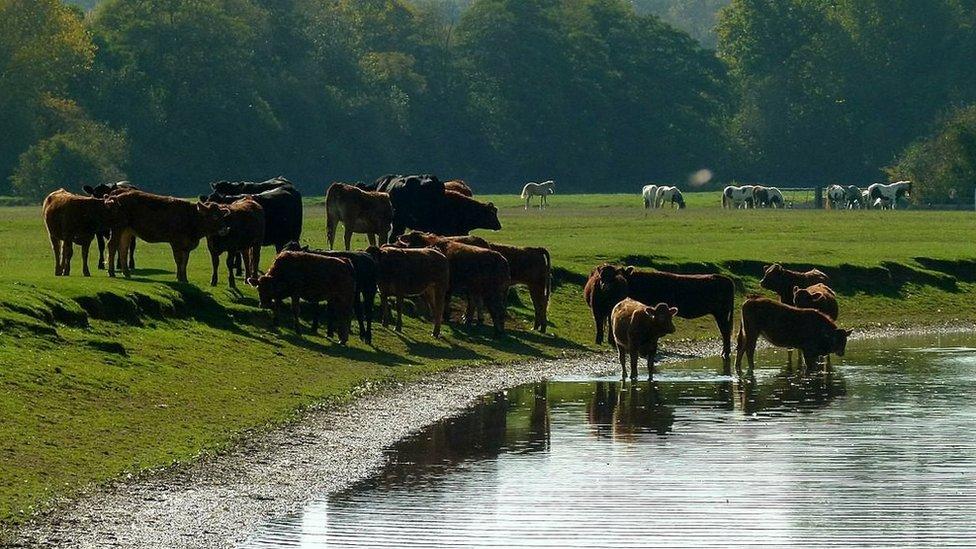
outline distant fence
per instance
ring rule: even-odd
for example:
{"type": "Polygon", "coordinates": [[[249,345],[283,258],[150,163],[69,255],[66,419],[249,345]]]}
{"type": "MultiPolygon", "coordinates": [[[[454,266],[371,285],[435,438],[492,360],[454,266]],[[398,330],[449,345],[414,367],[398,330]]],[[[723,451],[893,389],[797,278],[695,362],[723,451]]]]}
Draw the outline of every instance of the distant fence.
{"type": "Polygon", "coordinates": [[[824,206],[824,187],[799,187],[797,188],[779,188],[784,196],[785,206],[790,208],[803,209],[822,209],[824,206]]]}

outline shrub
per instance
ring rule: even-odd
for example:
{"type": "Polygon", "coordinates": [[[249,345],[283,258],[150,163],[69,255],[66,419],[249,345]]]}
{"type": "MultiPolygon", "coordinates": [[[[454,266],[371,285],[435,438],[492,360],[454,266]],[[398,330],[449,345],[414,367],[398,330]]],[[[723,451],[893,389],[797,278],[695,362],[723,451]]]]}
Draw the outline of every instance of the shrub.
{"type": "Polygon", "coordinates": [[[913,181],[913,201],[920,203],[939,204],[949,202],[950,191],[955,190],[958,201],[969,201],[976,187],[976,105],[954,111],[941,123],[933,136],[908,146],[894,165],[885,170],[893,179],[908,179],[913,181]]]}

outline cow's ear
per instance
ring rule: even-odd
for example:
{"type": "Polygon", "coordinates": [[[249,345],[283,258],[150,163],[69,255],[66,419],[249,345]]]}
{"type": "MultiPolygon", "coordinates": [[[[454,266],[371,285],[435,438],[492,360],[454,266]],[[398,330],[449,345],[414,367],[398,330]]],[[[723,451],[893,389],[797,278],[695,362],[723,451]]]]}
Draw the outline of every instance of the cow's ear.
{"type": "Polygon", "coordinates": [[[848,330],[845,330],[845,333],[847,337],[851,336],[854,332],[854,330],[852,329],[848,330]]]}
{"type": "Polygon", "coordinates": [[[811,294],[811,297],[812,301],[816,302],[823,301],[825,300],[825,296],[822,294],[817,293],[819,294],[811,294]]]}
{"type": "Polygon", "coordinates": [[[635,271],[635,267],[633,266],[628,265],[623,268],[622,271],[629,276],[630,275],[632,275],[635,271]]]}
{"type": "Polygon", "coordinates": [[[216,190],[217,186],[219,182],[212,182],[211,181],[210,186],[213,190],[216,190]]]}
{"type": "Polygon", "coordinates": [[[798,286],[793,285],[792,293],[795,297],[797,293],[801,291],[801,288],[798,286]]]}
{"type": "Polygon", "coordinates": [[[678,308],[674,307],[670,307],[672,308],[669,308],[669,312],[672,317],[677,315],[678,313],[678,308]]]}
{"type": "Polygon", "coordinates": [[[94,194],[94,190],[92,186],[88,185],[84,185],[83,188],[84,191],[89,194],[92,195],[94,194]]]}

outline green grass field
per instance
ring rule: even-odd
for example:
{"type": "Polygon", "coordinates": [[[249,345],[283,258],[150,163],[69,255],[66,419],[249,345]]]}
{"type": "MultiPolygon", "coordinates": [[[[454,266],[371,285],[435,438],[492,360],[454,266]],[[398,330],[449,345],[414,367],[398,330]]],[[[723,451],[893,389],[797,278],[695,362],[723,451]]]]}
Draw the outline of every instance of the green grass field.
{"type": "MultiPolygon", "coordinates": [[[[131,472],[176,463],[225,446],[244,434],[283,422],[304,407],[323,402],[340,402],[371,384],[412,378],[454,366],[552,356],[591,350],[592,323],[581,297],[582,282],[594,265],[607,260],[685,272],[722,272],[736,277],[742,293],[757,291],[763,263],[775,261],[826,269],[841,297],[841,325],[860,328],[881,323],[917,325],[976,320],[976,249],[972,246],[976,217],[973,212],[881,211],[732,211],[720,209],[717,193],[689,195],[689,209],[642,211],[640,196],[606,195],[553,196],[548,211],[523,210],[516,196],[487,196],[499,206],[504,231],[478,234],[502,242],[549,247],[556,268],[555,293],[550,308],[551,336],[533,334],[528,297],[521,290],[509,311],[515,315],[508,339],[493,341],[488,328],[448,330],[440,341],[431,339],[427,322],[408,319],[402,336],[376,326],[372,348],[353,338],[345,349],[321,336],[295,337],[289,328],[270,329],[268,312],[258,310],[254,290],[228,291],[222,271],[218,288],[209,288],[209,258],[204,245],[190,257],[190,285],[176,284],[169,246],[140,244],[137,253],[139,268],[131,280],[109,279],[103,271],[86,280],[80,276],[80,253],[75,253],[72,278],[54,278],[52,256],[38,207],[0,207],[0,415],[0,525],[14,525],[55,497],[131,472]]],[[[324,246],[324,210],[319,199],[308,201],[305,240],[313,246],[324,246]]],[[[676,338],[709,338],[718,335],[711,320],[679,321],[676,338]]],[[[272,256],[267,248],[263,263],[266,268],[272,256]]]]}

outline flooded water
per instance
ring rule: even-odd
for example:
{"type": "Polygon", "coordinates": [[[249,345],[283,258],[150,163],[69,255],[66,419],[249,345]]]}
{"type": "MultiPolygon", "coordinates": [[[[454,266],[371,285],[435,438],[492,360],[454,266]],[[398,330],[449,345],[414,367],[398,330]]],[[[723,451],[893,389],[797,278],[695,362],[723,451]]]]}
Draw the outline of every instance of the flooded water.
{"type": "MultiPolygon", "coordinates": [[[[852,344],[846,359],[834,361],[832,372],[803,377],[786,368],[757,370],[754,382],[744,383],[722,375],[720,362],[704,361],[662,368],[654,382],[621,383],[614,378],[569,379],[519,387],[486,397],[462,415],[435,425],[391,448],[391,464],[373,479],[264,526],[247,548],[376,546],[495,547],[593,547],[738,546],[742,545],[863,546],[975,545],[976,533],[976,338],[950,337],[852,344]]],[[[782,356],[760,351],[757,368],[782,356]]]]}

